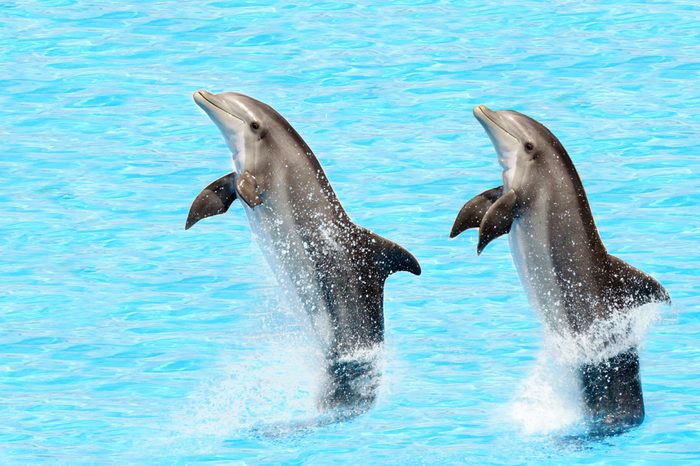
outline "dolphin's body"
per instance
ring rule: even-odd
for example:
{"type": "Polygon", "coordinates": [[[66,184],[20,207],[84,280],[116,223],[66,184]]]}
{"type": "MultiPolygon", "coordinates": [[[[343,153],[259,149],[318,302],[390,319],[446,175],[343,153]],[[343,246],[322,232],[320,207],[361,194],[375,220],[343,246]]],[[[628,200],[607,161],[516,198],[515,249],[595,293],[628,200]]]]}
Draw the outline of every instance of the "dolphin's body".
{"type": "MultiPolygon", "coordinates": [[[[607,253],[596,228],[582,184],[571,160],[559,140],[542,124],[520,113],[511,111],[492,111],[484,106],[474,108],[474,115],[486,130],[496,149],[499,162],[503,169],[502,186],[486,191],[466,203],[457,217],[450,236],[454,237],[469,228],[479,227],[478,254],[496,237],[509,233],[512,256],[521,280],[532,305],[543,315],[546,324],[560,334],[585,335],[593,324],[647,303],[670,301],[669,295],[655,279],[607,253]]],[[[584,362],[578,369],[584,398],[594,433],[615,433],[640,424],[645,416],[636,346],[630,344],[618,354],[595,361],[584,362]]]]}
{"type": "Polygon", "coordinates": [[[203,218],[225,212],[236,198],[240,198],[257,241],[282,286],[293,294],[308,315],[323,345],[327,361],[328,383],[321,403],[324,408],[338,408],[361,411],[373,403],[377,381],[372,356],[384,340],[383,299],[384,282],[391,273],[404,270],[419,275],[421,271],[417,260],[402,247],[353,223],[342,207],[317,159],[304,141],[287,121],[271,107],[250,97],[236,93],[213,94],[202,90],[194,93],[194,100],[218,126],[233,154],[234,171],[207,186],[193,202],[187,221],[186,229],[203,218]]]}

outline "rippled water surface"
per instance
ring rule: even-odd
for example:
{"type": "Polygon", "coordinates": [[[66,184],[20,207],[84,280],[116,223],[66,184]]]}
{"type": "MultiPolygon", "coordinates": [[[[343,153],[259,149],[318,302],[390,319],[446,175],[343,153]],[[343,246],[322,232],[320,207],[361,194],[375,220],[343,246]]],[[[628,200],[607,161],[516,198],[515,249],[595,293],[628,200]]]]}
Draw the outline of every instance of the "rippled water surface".
{"type": "Polygon", "coordinates": [[[0,464],[179,464],[203,462],[338,464],[579,464],[662,464],[700,460],[700,305],[700,8],[692,2],[446,2],[418,1],[343,3],[319,2],[106,2],[26,0],[0,3],[0,379],[0,464]],[[577,422],[576,405],[565,397],[568,379],[547,366],[541,322],[527,302],[504,239],[497,240],[478,258],[474,232],[447,240],[454,217],[467,198],[498,184],[500,173],[492,147],[470,111],[475,104],[520,110],[546,123],[564,143],[582,176],[602,237],[610,252],[658,277],[675,300],[648,333],[640,355],[648,418],[640,428],[602,442],[568,442],[562,433],[577,422]],[[376,408],[352,421],[319,423],[314,400],[319,388],[318,355],[295,311],[284,304],[239,205],[186,231],[182,228],[191,201],[204,186],[230,170],[230,155],[214,124],[192,103],[191,93],[199,88],[240,91],[268,102],[286,116],[317,154],[345,208],[356,222],[407,246],[423,264],[423,275],[396,274],[386,283],[384,376],[376,408]]]}

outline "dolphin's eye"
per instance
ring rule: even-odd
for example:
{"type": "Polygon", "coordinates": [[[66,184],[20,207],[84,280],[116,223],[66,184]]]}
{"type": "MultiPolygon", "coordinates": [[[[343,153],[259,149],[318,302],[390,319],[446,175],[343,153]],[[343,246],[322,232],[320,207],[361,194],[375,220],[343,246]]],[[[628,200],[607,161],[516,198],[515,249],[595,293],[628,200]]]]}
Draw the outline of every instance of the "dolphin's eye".
{"type": "Polygon", "coordinates": [[[526,142],[524,146],[525,146],[525,149],[529,152],[533,150],[534,149],[534,145],[530,142],[526,142]]]}
{"type": "Polygon", "coordinates": [[[257,122],[255,121],[251,123],[250,126],[253,130],[258,130],[260,128],[260,124],[257,122]]]}

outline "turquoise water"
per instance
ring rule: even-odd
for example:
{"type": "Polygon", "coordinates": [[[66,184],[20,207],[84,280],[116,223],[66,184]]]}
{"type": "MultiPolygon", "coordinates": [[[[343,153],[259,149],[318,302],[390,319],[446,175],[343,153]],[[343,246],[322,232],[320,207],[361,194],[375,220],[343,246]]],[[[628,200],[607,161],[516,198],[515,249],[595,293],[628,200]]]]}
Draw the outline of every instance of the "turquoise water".
{"type": "Polygon", "coordinates": [[[317,464],[647,464],[700,461],[700,305],[700,86],[700,7],[683,2],[502,2],[498,4],[420,1],[344,3],[232,2],[86,2],[68,1],[0,3],[0,106],[2,151],[0,184],[0,464],[182,464],[202,462],[317,464]],[[543,330],[517,279],[506,240],[497,240],[478,258],[474,233],[447,240],[454,217],[466,199],[497,184],[501,173],[489,140],[470,112],[475,104],[520,110],[544,122],[565,144],[581,175],[602,237],[610,252],[659,278],[675,300],[672,309],[663,309],[644,341],[640,357],[648,419],[639,429],[597,443],[562,442],[562,435],[576,425],[576,406],[552,388],[562,382],[543,362],[543,330]],[[319,374],[315,350],[306,343],[298,315],[284,304],[239,206],[186,232],[183,227],[190,202],[207,183],[230,171],[230,156],[216,128],[191,100],[192,91],[240,91],[270,103],[288,119],[314,150],[345,207],[356,222],[407,246],[423,264],[422,277],[398,273],[388,280],[385,299],[386,339],[384,376],[376,408],[353,420],[314,427],[319,374]]]}

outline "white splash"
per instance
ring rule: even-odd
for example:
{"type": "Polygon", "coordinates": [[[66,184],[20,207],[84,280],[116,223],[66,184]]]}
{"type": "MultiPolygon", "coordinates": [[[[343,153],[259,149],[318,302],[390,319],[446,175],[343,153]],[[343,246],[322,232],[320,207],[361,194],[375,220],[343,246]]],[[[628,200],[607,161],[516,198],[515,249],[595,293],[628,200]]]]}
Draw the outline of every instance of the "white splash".
{"type": "Polygon", "coordinates": [[[595,322],[587,332],[578,335],[566,334],[545,328],[544,344],[533,369],[519,389],[516,398],[509,403],[508,410],[514,424],[526,435],[545,435],[563,432],[570,433],[584,427],[581,390],[576,369],[583,364],[602,361],[634,346],[639,347],[647,334],[660,315],[661,304],[648,304],[636,308],[617,313],[609,319],[595,322]]]}
{"type": "Polygon", "coordinates": [[[581,407],[582,402],[578,380],[574,368],[558,364],[545,348],[538,356],[535,366],[524,382],[519,388],[517,397],[509,405],[509,410],[513,422],[526,435],[546,435],[569,428],[582,420],[583,414],[581,407]]]}
{"type": "Polygon", "coordinates": [[[317,400],[323,387],[324,367],[322,354],[315,346],[310,344],[302,334],[292,335],[286,334],[273,336],[248,353],[237,352],[238,357],[244,353],[244,359],[221,362],[220,376],[206,382],[189,398],[184,409],[176,415],[175,424],[181,434],[193,437],[202,435],[227,437],[243,431],[248,432],[268,426],[290,426],[313,420],[319,416],[317,400]]]}
{"type": "Polygon", "coordinates": [[[638,346],[643,343],[644,338],[660,316],[660,307],[659,303],[652,303],[615,313],[608,319],[595,321],[587,331],[577,335],[549,330],[545,334],[545,346],[550,354],[562,365],[576,366],[586,363],[595,363],[604,361],[632,347],[638,346]]]}

